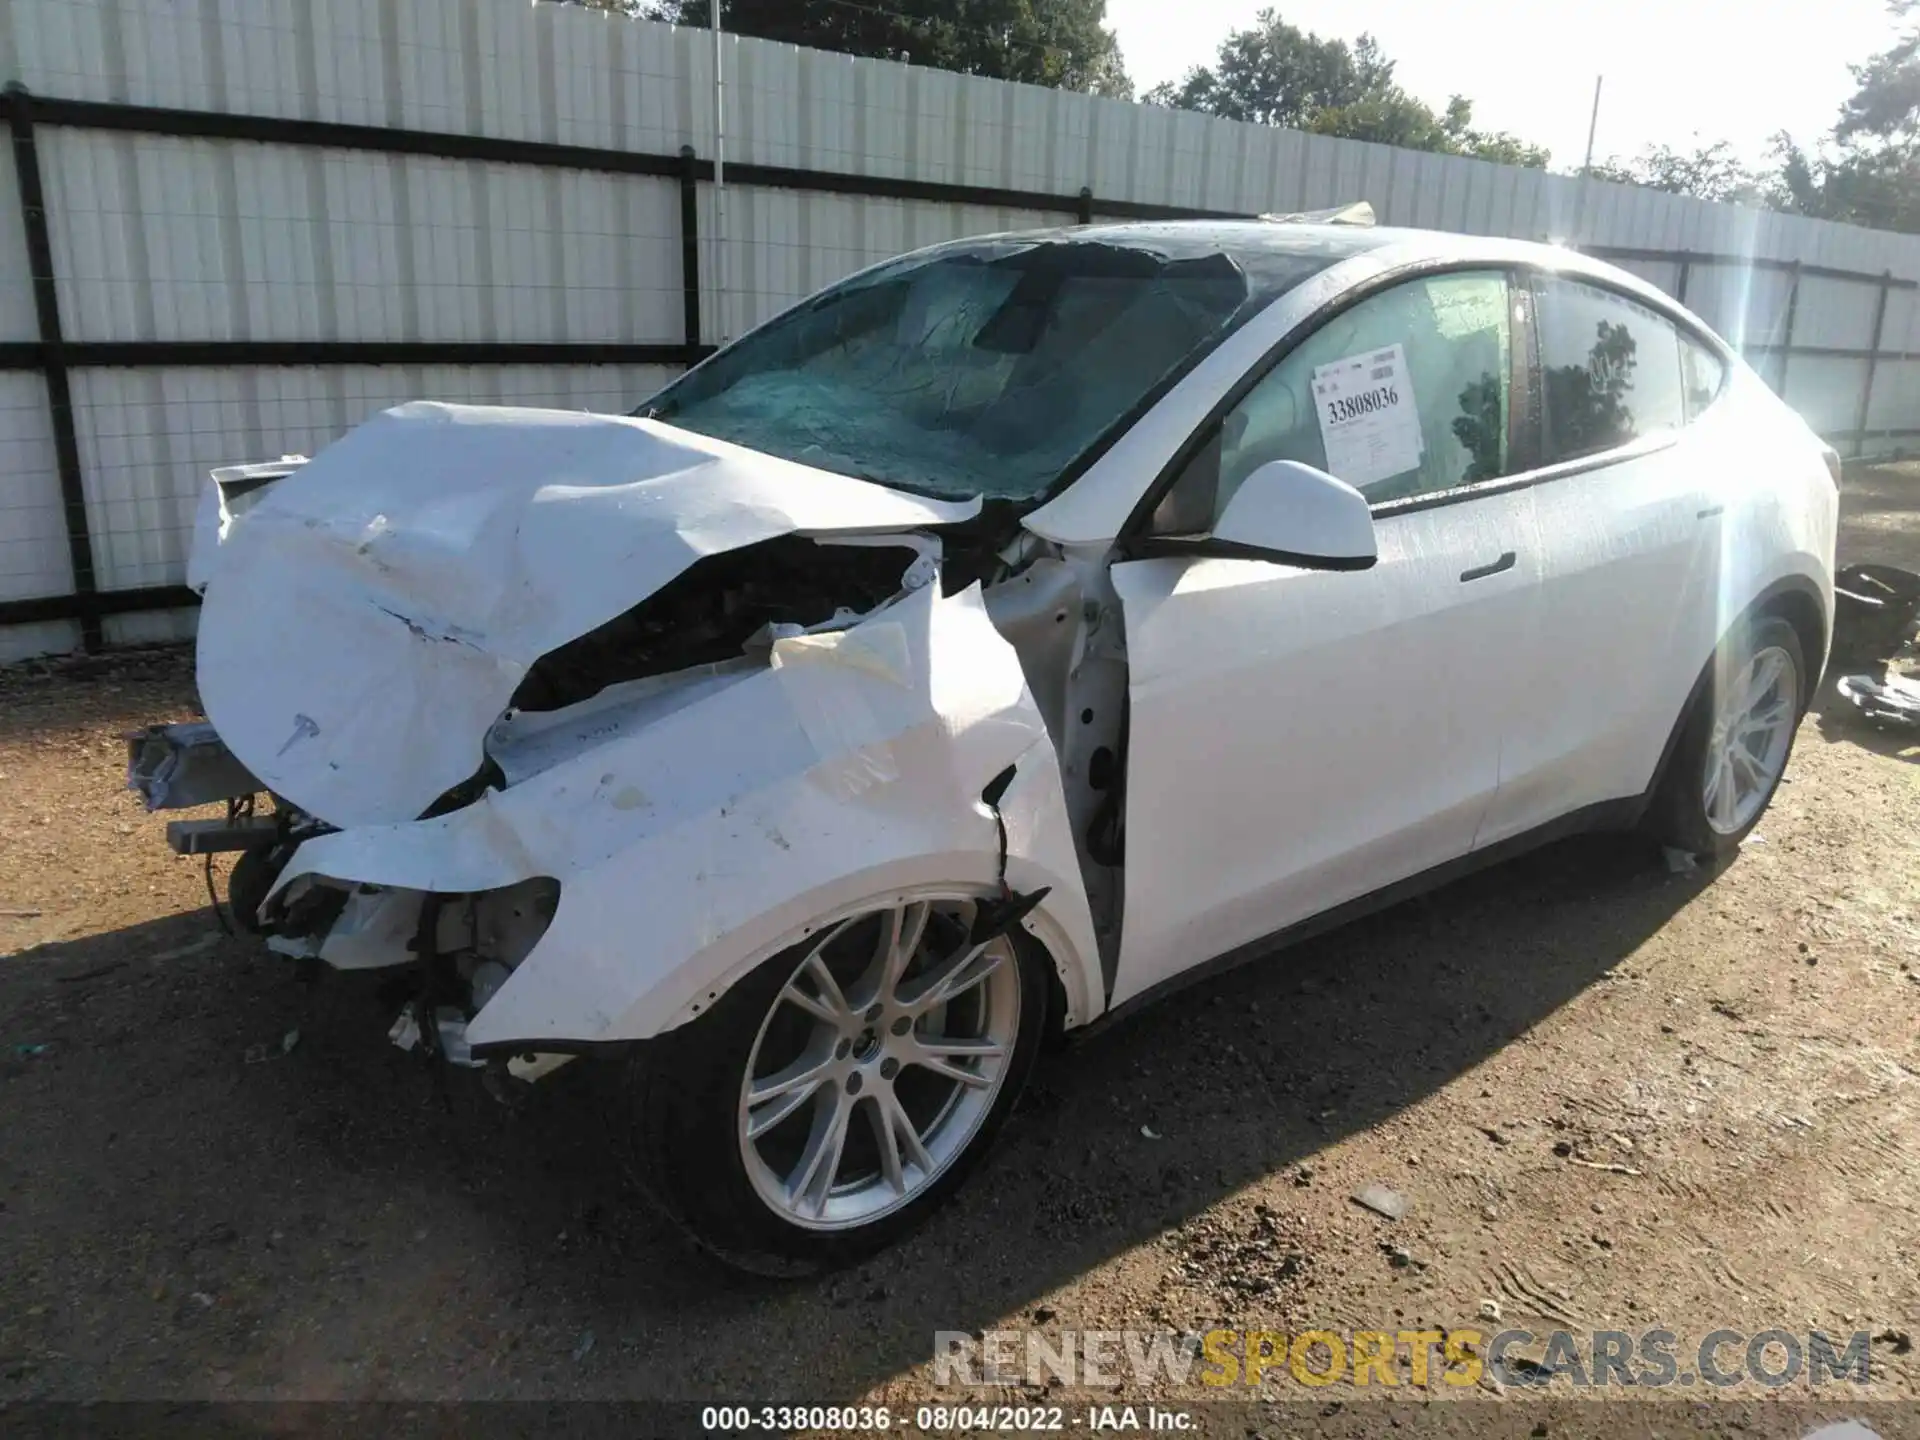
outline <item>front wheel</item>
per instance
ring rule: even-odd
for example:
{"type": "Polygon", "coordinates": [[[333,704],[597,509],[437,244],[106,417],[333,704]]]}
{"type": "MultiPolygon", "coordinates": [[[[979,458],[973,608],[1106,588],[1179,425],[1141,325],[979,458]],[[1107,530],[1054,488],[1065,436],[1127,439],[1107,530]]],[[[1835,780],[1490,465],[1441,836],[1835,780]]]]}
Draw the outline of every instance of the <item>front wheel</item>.
{"type": "Polygon", "coordinates": [[[1808,701],[1805,656],[1796,630],[1783,619],[1767,615],[1736,632],[1722,644],[1689,713],[1650,818],[1656,835],[1665,843],[1706,857],[1730,855],[1758,822],[1779,784],[1808,701]]]}
{"type": "Polygon", "coordinates": [[[981,897],[945,890],[897,896],[821,927],[734,986],[707,1015],[647,1045],[633,1063],[638,1179],[666,1213],[702,1247],[738,1268],[762,1274],[799,1275],[860,1259],[916,1227],[957,1187],[999,1127],[1031,1071],[1046,1014],[1045,959],[1007,934],[976,943],[970,935],[981,897]]]}

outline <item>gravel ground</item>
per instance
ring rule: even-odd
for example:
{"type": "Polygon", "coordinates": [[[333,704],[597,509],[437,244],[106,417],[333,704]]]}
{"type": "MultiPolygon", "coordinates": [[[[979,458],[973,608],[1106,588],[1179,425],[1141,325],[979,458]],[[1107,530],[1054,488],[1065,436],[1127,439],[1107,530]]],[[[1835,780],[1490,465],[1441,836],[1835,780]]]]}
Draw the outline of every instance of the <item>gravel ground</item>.
{"type": "MultiPolygon", "coordinates": [[[[192,713],[189,661],[166,650],[0,675],[0,1398],[677,1398],[825,1402],[928,1397],[934,1330],[1480,1327],[1873,1331],[1873,1397],[1920,1400],[1920,948],[1916,746],[1858,727],[1828,699],[1805,724],[1785,786],[1752,844],[1721,873],[1672,874],[1643,842],[1609,837],[1567,842],[1222,978],[1049,1059],[995,1156],[920,1238],[856,1270],[802,1285],[745,1282],[692,1255],[638,1203],[613,1164],[604,1079],[565,1071],[514,1114],[463,1082],[445,1089],[383,1039],[391,1008],[362,980],[300,981],[282,961],[215,928],[199,866],[167,853],[162,826],[120,788],[122,728],[192,713]],[[1370,1182],[1398,1190],[1411,1208],[1395,1223],[1350,1198],[1370,1182]]],[[[1884,467],[1849,482],[1843,556],[1920,564],[1920,469],[1884,467]]],[[[1129,1383],[1098,1398],[1143,1401],[1175,1392],[1129,1383]]],[[[1316,1416],[1336,1424],[1343,1391],[1316,1392],[1316,1416]]]]}

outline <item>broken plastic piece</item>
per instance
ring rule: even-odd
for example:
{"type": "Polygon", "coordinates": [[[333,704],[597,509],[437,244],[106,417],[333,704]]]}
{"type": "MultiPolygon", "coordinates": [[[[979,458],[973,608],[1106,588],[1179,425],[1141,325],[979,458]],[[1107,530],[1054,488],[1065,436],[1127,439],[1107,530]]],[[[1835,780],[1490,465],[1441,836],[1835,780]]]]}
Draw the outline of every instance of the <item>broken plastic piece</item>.
{"type": "Polygon", "coordinates": [[[1902,676],[1890,676],[1883,682],[1866,675],[1845,676],[1836,683],[1839,692],[1857,706],[1872,724],[1920,728],[1920,683],[1902,676]]]}
{"type": "Polygon", "coordinates": [[[244,764],[231,753],[208,721],[157,725],[128,733],[127,787],[140,794],[149,811],[189,808],[253,794],[264,788],[244,764]]]}
{"type": "Polygon", "coordinates": [[[1351,1198],[1359,1205],[1391,1220],[1400,1220],[1408,1211],[1408,1202],[1400,1193],[1375,1182],[1355,1193],[1351,1198]]]}
{"type": "MultiPolygon", "coordinates": [[[[435,1011],[436,1028],[438,1039],[438,1055],[448,1063],[470,1068],[479,1068],[485,1063],[474,1059],[466,1037],[467,1021],[458,1009],[444,1005],[435,1011]]],[[[411,1006],[401,1011],[389,1031],[389,1040],[401,1050],[411,1052],[420,1046],[422,1037],[414,1010],[411,1006]]]]}
{"type": "Polygon", "coordinates": [[[1370,227],[1376,225],[1376,216],[1370,202],[1358,201],[1346,205],[1312,211],[1285,213],[1264,213],[1258,218],[1269,223],[1305,223],[1370,227]]]}

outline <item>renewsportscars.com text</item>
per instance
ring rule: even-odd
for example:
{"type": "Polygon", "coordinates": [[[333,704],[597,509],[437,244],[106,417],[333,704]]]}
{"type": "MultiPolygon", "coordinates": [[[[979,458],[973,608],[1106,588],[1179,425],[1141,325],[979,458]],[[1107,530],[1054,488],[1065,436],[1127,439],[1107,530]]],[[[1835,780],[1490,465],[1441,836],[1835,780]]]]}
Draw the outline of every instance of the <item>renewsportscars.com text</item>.
{"type": "Polygon", "coordinates": [[[1777,1328],[1750,1333],[1721,1328],[1691,1342],[1668,1330],[1574,1332],[1460,1329],[1442,1330],[1211,1330],[1201,1335],[1127,1331],[1039,1331],[935,1332],[932,1376],[936,1385],[1106,1385],[1159,1382],[1216,1388],[1292,1384],[1315,1388],[1341,1383],[1382,1387],[1474,1386],[1489,1378],[1509,1386],[1583,1389],[1617,1387],[1662,1389],[1866,1385],[1870,1382],[1871,1335],[1863,1330],[1837,1339],[1817,1330],[1799,1333],[1777,1328]]]}

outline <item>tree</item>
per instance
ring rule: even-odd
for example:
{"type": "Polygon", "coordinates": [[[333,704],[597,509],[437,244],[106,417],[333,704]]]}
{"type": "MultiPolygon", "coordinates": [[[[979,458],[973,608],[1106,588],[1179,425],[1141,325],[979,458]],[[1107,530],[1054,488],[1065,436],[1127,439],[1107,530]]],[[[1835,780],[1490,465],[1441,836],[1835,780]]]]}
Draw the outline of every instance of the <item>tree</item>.
{"type": "Polygon", "coordinates": [[[1194,67],[1177,87],[1168,81],[1148,94],[1147,101],[1254,123],[1304,128],[1323,110],[1348,107],[1390,86],[1392,63],[1383,59],[1372,36],[1362,35],[1354,48],[1339,39],[1326,40],[1285,23],[1273,10],[1262,10],[1253,28],[1233,33],[1218,46],[1216,67],[1194,67]]]}
{"type": "MultiPolygon", "coordinates": [[[[1813,216],[1908,232],[1920,232],[1920,27],[1911,27],[1889,47],[1852,69],[1856,90],[1844,103],[1827,144],[1810,152],[1783,132],[1774,141],[1778,169],[1773,199],[1782,208],[1813,216]]],[[[1920,0],[1893,0],[1888,9],[1904,19],[1920,8],[1920,0]]]]}
{"type": "Polygon", "coordinates": [[[1179,84],[1163,83],[1145,97],[1149,102],[1257,123],[1284,126],[1415,149],[1476,156],[1505,163],[1544,167],[1549,153],[1511,135],[1478,131],[1471,126],[1471,102],[1454,95],[1442,115],[1393,82],[1394,66],[1371,35],[1363,34],[1350,46],[1339,38],[1324,38],[1286,23],[1275,10],[1261,10],[1252,28],[1235,32],[1220,44],[1214,66],[1192,68],[1179,84]]]}
{"type": "Polygon", "coordinates": [[[1730,142],[1720,141],[1683,151],[1664,144],[1649,147],[1630,162],[1617,157],[1593,166],[1590,173],[1596,178],[1721,202],[1763,205],[1776,198],[1766,176],[1743,164],[1730,142]]]}
{"type": "MultiPolygon", "coordinates": [[[[723,0],[722,22],[729,32],[856,55],[900,61],[929,67],[1125,98],[1133,94],[1117,41],[1105,24],[1105,0],[888,0],[885,5],[836,0],[723,0]]],[[[709,0],[577,0],[603,8],[696,26],[710,25],[709,0]]]]}
{"type": "Polygon", "coordinates": [[[1471,102],[1461,95],[1452,96],[1443,115],[1396,87],[1390,86],[1351,105],[1321,111],[1307,127],[1314,132],[1425,151],[1465,155],[1498,163],[1544,169],[1550,152],[1504,132],[1484,132],[1471,127],[1471,102]]]}
{"type": "MultiPolygon", "coordinates": [[[[1920,30],[1910,30],[1892,46],[1851,70],[1856,84],[1856,93],[1844,103],[1832,137],[1842,144],[1864,140],[1912,146],[1920,136],[1915,126],[1920,125],[1920,30]]],[[[1888,8],[1895,17],[1905,18],[1920,6],[1920,0],[1892,0],[1888,8]]]]}

